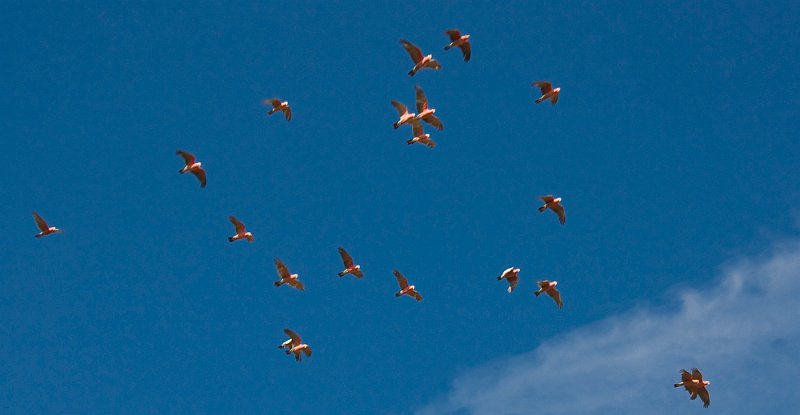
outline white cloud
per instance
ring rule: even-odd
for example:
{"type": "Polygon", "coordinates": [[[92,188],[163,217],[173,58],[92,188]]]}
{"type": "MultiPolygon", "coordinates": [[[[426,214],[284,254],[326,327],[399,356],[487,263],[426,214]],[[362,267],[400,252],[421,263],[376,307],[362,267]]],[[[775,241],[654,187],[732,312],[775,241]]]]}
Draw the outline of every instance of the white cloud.
{"type": "Polygon", "coordinates": [[[447,395],[417,411],[418,415],[439,414],[668,414],[709,411],[727,414],[796,414],[800,405],[800,382],[797,378],[800,367],[800,243],[777,246],[769,256],[728,265],[710,288],[671,290],[679,300],[671,307],[640,309],[614,316],[547,341],[529,353],[493,362],[458,375],[447,395]],[[679,378],[678,369],[698,366],[710,382],[711,408],[705,411],[699,401],[689,402],[687,392],[671,387],[679,378]]]}

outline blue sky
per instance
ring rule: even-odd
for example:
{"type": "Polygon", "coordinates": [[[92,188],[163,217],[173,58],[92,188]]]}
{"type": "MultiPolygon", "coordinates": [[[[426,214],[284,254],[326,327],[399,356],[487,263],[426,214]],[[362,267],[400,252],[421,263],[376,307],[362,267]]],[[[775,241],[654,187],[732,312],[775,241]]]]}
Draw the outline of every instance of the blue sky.
{"type": "Polygon", "coordinates": [[[515,406],[481,382],[518,385],[510,398],[532,395],[555,374],[545,369],[594,359],[592,352],[619,341],[643,360],[620,360],[620,368],[650,368],[653,379],[628,401],[606,402],[592,383],[607,367],[551,383],[594,392],[570,410],[586,413],[611,408],[640,414],[647,397],[658,396],[659,410],[700,408],[672,386],[680,368],[697,365],[711,381],[712,408],[729,413],[787,413],[799,404],[787,369],[799,366],[796,352],[780,365],[757,365],[764,341],[780,350],[800,345],[795,299],[800,218],[798,115],[800,88],[800,7],[794,2],[687,2],[655,7],[627,2],[374,4],[370,2],[201,3],[164,5],[83,3],[4,6],[0,92],[4,150],[0,155],[4,202],[0,208],[0,405],[5,413],[350,413],[354,414],[457,413],[521,413],[538,405],[515,406]],[[405,145],[411,129],[393,130],[392,98],[412,105],[416,84],[422,86],[446,129],[433,133],[437,149],[405,145]],[[611,329],[665,318],[664,331],[704,339],[708,332],[704,314],[724,328],[733,314],[742,330],[727,330],[678,354],[646,342],[649,331],[611,329]],[[442,71],[405,75],[412,65],[398,40],[406,38],[443,63],[442,71]],[[752,399],[738,378],[758,366],[778,380],[768,399],[752,399]],[[275,348],[290,326],[314,347],[314,356],[298,364],[275,348]],[[456,26],[473,37],[473,60],[464,64],[457,50],[444,52],[445,30],[456,26]],[[306,282],[306,293],[274,287],[273,257],[279,257],[306,282]],[[177,148],[196,154],[208,172],[208,188],[176,172],[182,165],[177,148]],[[566,303],[563,310],[532,294],[536,279],[557,279],[566,303]],[[562,195],[569,220],[561,227],[553,214],[536,212],[538,194],[562,195]],[[345,246],[365,271],[364,280],[340,279],[337,246],[345,246]],[[392,268],[401,270],[426,298],[422,303],[396,297],[392,268]],[[535,105],[534,80],[549,80],[563,89],[558,105],[535,105]],[[293,104],[294,120],[266,116],[260,101],[275,95],[293,104]],[[237,215],[256,236],[255,244],[229,243],[228,215],[237,215]],[[510,296],[494,277],[511,265],[522,268],[520,287],[510,296]],[[66,232],[36,240],[32,209],[66,232]],[[741,274],[754,280],[752,293],[733,284],[741,274]],[[730,301],[760,312],[728,313],[730,301]],[[708,310],[687,299],[718,300],[708,310]],[[483,396],[479,407],[461,396],[483,396]]]}

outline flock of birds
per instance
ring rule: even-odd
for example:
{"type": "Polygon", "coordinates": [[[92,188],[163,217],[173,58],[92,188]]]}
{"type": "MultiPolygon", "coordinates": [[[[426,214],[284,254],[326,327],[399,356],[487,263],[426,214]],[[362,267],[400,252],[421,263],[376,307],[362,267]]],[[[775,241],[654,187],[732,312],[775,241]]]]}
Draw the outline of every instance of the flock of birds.
{"type": "MultiPolygon", "coordinates": [[[[423,129],[422,122],[429,124],[439,131],[444,128],[441,120],[435,116],[436,109],[429,107],[427,98],[421,87],[416,86],[416,113],[410,113],[407,106],[395,100],[390,101],[399,114],[399,119],[393,125],[395,130],[406,124],[412,127],[413,137],[407,140],[407,144],[420,143],[432,149],[437,145],[423,129]]],[[[677,388],[683,386],[693,401],[699,396],[707,408],[710,404],[709,392],[706,387],[711,383],[703,379],[701,372],[695,367],[691,373],[681,368],[681,382],[673,385],[677,388]]],[[[406,40],[399,41],[413,61],[414,65],[407,75],[413,76],[419,71],[427,68],[437,71],[441,69],[441,64],[429,54],[424,56],[419,48],[406,40]]],[[[307,344],[303,343],[301,337],[295,332],[287,328],[283,330],[289,338],[278,346],[288,355],[294,355],[296,361],[301,361],[303,353],[309,358],[312,354],[312,348],[307,344]]],[[[199,180],[201,188],[205,188],[207,183],[206,172],[195,156],[185,151],[179,150],[175,153],[182,157],[185,165],[179,170],[180,174],[191,173],[199,180]]],[[[279,279],[273,284],[277,287],[286,285],[301,291],[305,291],[305,286],[299,279],[299,275],[290,273],[288,267],[279,259],[275,257],[274,262],[279,279]]],[[[443,50],[459,47],[466,63],[471,57],[470,34],[462,35],[457,28],[445,31],[450,40],[443,50]]],[[[538,208],[539,212],[549,210],[556,214],[560,223],[564,225],[567,219],[561,197],[546,195],[539,197],[544,204],[538,208]]],[[[534,293],[536,297],[544,293],[552,298],[559,309],[564,308],[561,294],[557,289],[557,281],[542,280],[537,282],[538,288],[534,293]]],[[[344,248],[339,246],[338,250],[345,268],[336,275],[342,277],[348,274],[360,279],[363,275],[361,268],[344,248]]],[[[422,301],[423,297],[401,272],[394,268],[393,273],[401,289],[394,296],[408,296],[418,301],[422,301]]],[[[551,82],[537,81],[531,85],[538,88],[542,95],[535,100],[536,105],[549,99],[552,105],[557,103],[561,89],[552,87],[551,82]]],[[[272,107],[266,114],[271,115],[281,111],[288,122],[292,119],[292,111],[288,101],[283,101],[277,98],[263,99],[263,104],[272,107]]],[[[235,229],[235,234],[227,238],[231,243],[240,240],[254,241],[254,235],[247,230],[243,222],[233,216],[228,216],[235,229]]],[[[507,291],[511,294],[518,285],[520,268],[510,267],[497,276],[497,280],[506,280],[509,284],[507,291]]],[[[34,210],[33,215],[36,225],[41,231],[34,236],[38,238],[63,231],[56,227],[51,226],[34,210]]]]}

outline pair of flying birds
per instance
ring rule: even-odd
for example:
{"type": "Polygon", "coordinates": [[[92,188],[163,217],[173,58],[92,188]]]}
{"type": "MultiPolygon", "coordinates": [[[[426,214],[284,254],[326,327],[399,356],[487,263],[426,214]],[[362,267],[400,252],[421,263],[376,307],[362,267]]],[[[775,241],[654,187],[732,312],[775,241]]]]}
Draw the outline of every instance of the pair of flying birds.
{"type": "MultiPolygon", "coordinates": [[[[556,281],[543,280],[537,282],[539,289],[533,293],[538,297],[541,293],[545,293],[553,299],[559,309],[563,308],[563,303],[560,292],[556,288],[558,282],[556,281]]],[[[510,267],[504,271],[501,275],[497,277],[497,280],[505,280],[509,283],[508,292],[511,294],[519,283],[519,278],[520,268],[510,267]]]]}
{"type": "MultiPolygon", "coordinates": [[[[424,56],[420,48],[404,39],[400,41],[414,64],[413,68],[408,73],[409,76],[413,76],[422,69],[427,68],[437,71],[441,69],[441,64],[433,58],[431,54],[425,55],[424,56]]],[[[450,43],[445,46],[443,50],[448,50],[454,47],[458,47],[461,51],[465,62],[469,61],[471,57],[471,45],[469,41],[470,35],[462,35],[458,29],[446,30],[445,34],[450,38],[450,43]]]]}

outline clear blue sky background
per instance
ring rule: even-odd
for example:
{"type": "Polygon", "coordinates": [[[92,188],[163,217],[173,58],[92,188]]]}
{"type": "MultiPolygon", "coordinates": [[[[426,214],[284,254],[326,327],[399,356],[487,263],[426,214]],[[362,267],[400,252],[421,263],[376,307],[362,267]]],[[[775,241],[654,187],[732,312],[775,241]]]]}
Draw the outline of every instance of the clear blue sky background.
{"type": "MultiPolygon", "coordinates": [[[[690,2],[659,6],[619,2],[511,2],[459,3],[284,2],[158,4],[50,3],[1,7],[0,126],[4,151],[0,152],[0,406],[5,414],[68,413],[409,413],[446,392],[454,375],[497,358],[525,353],[550,338],[639,306],[667,304],[663,291],[678,285],[705,287],[720,264],[739,254],[757,252],[776,235],[796,235],[798,222],[800,10],[796,2],[690,2]],[[437,149],[405,145],[411,128],[393,129],[392,98],[413,105],[415,84],[422,86],[446,129],[432,132],[437,149]],[[299,364],[277,350],[286,326],[295,329],[314,347],[315,355],[299,364]],[[408,39],[443,63],[442,71],[406,75],[412,64],[398,40],[408,39]],[[464,64],[458,50],[444,52],[445,30],[454,26],[473,36],[473,61],[464,64]],[[208,172],[208,188],[176,172],[182,165],[177,148],[196,154],[208,172]],[[306,293],[275,287],[274,257],[280,257],[307,285],[306,293]],[[559,312],[549,298],[533,298],[535,280],[557,278],[567,306],[559,312]],[[536,212],[538,194],[562,195],[569,220],[561,227],[553,214],[536,212]],[[558,105],[534,104],[533,80],[550,80],[563,89],[558,105]],[[335,277],[341,266],[336,247],[345,246],[366,272],[363,280],[335,277]],[[404,272],[426,298],[422,303],[395,297],[394,267],[404,272]],[[294,120],[266,116],[260,100],[275,95],[293,104],[294,120]],[[239,217],[256,236],[255,243],[228,243],[230,214],[239,217]],[[510,265],[522,268],[520,287],[510,296],[494,277],[510,265]],[[32,209],[66,232],[36,240],[32,209]]],[[[674,361],[665,388],[687,362],[674,361]]]]}

